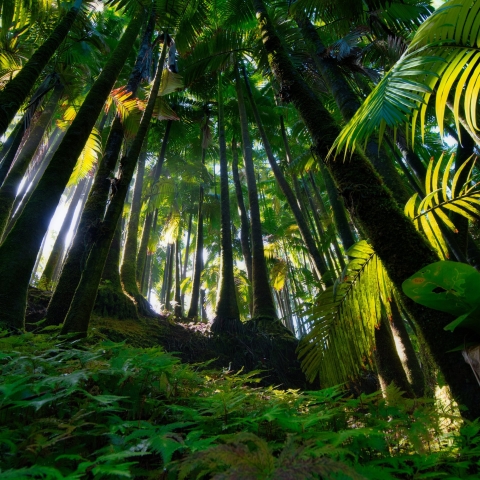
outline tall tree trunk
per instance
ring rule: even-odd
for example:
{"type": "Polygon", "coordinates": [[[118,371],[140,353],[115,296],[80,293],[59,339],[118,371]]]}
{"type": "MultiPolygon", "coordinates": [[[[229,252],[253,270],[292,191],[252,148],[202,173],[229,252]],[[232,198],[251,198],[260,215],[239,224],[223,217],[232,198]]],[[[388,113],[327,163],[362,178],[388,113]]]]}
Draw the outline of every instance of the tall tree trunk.
{"type": "MultiPolygon", "coordinates": [[[[330,160],[328,165],[343,196],[371,241],[372,245],[385,267],[391,279],[400,291],[403,281],[426,265],[435,262],[438,258],[426,241],[416,230],[413,224],[396,205],[392,197],[367,161],[358,153],[352,155],[349,161],[330,160]]],[[[292,102],[300,114],[314,142],[316,155],[323,159],[327,157],[330,147],[330,140],[337,137],[339,130],[330,115],[295,69],[285,49],[272,24],[262,0],[253,0],[257,18],[273,73],[281,86],[281,95],[283,100],[292,102]]],[[[463,360],[459,353],[446,353],[464,343],[463,334],[459,332],[445,333],[442,328],[451,322],[451,316],[424,307],[408,299],[404,299],[405,304],[416,320],[419,332],[424,338],[458,404],[465,404],[469,410],[465,415],[470,418],[477,418],[480,414],[480,393],[468,365],[463,360]]]]}
{"type": "Polygon", "coordinates": [[[176,259],[176,253],[175,244],[170,244],[169,257],[167,273],[166,279],[165,298],[165,307],[168,312],[172,311],[171,298],[173,279],[174,266],[176,262],[175,257],[176,259]]]}
{"type": "MultiPolygon", "coordinates": [[[[192,227],[193,214],[191,213],[190,212],[187,233],[187,237],[185,249],[185,256],[183,265],[183,269],[181,277],[182,282],[184,279],[185,281],[188,264],[189,258],[190,243],[192,227]]],[[[184,307],[184,293],[181,293],[181,303],[183,309],[184,307]]]]}
{"type": "Polygon", "coordinates": [[[235,64],[234,69],[242,139],[243,155],[244,159],[249,201],[250,215],[251,240],[252,262],[252,280],[253,312],[252,317],[258,320],[277,320],[277,316],[270,288],[267,268],[264,254],[262,230],[257,185],[253,161],[252,143],[248,129],[248,122],[241,81],[237,67],[235,64]]]}
{"type": "Polygon", "coordinates": [[[245,68],[243,68],[243,72],[247,93],[256,122],[268,160],[277,182],[288,203],[296,221],[302,237],[319,277],[326,286],[333,285],[332,276],[326,264],[324,259],[318,249],[309,227],[299,207],[294,193],[278,164],[272,150],[260,117],[251,89],[250,83],[246,74],[245,68]]]}
{"type": "MultiPolygon", "coordinates": [[[[198,317],[198,308],[200,292],[201,276],[203,268],[203,197],[204,195],[203,186],[199,186],[199,193],[198,209],[197,220],[196,244],[195,251],[195,261],[194,266],[192,288],[191,301],[187,317],[191,319],[198,317]]],[[[204,161],[205,149],[202,149],[202,164],[204,161]]]]}
{"type": "MultiPolygon", "coordinates": [[[[116,182],[116,188],[108,207],[98,235],[92,248],[73,299],[62,329],[62,333],[75,333],[82,337],[87,333],[90,316],[94,305],[101,276],[116,227],[123,210],[123,206],[146,135],[153,113],[160,85],[166,49],[165,43],[150,93],[147,105],[145,109],[136,135],[127,154],[120,162],[119,177],[116,182]]],[[[156,314],[150,309],[151,316],[156,314]]],[[[149,304],[145,299],[145,304],[149,304]]]]}
{"type": "MultiPolygon", "coordinates": [[[[123,127],[120,119],[116,116],[111,127],[107,141],[104,154],[99,164],[92,188],[86,203],[74,240],[63,267],[59,281],[48,306],[46,320],[47,325],[61,324],[66,316],[80,279],[97,232],[104,214],[111,186],[113,191],[115,185],[113,175],[123,140],[123,127]]],[[[134,95],[141,79],[137,74],[145,60],[145,49],[150,45],[151,31],[147,28],[143,36],[142,42],[134,68],[129,79],[128,86],[134,95]]],[[[121,287],[117,291],[119,305],[123,305],[125,301],[121,287]]]]}
{"type": "Polygon", "coordinates": [[[211,330],[216,333],[236,333],[242,330],[235,286],[230,210],[228,175],[228,164],[226,147],[222,76],[220,72],[218,75],[218,126],[219,148],[220,178],[221,231],[220,276],[216,307],[215,312],[215,317],[211,326],[211,330]]]}
{"type": "MultiPolygon", "coordinates": [[[[146,216],[139,250],[137,257],[136,272],[137,281],[142,285],[141,289],[143,290],[143,277],[149,239],[152,225],[153,213],[149,212],[146,216]]],[[[161,175],[163,165],[165,158],[166,150],[172,123],[172,119],[167,121],[161,149],[159,155],[153,174],[152,183],[152,193],[161,175]]]]}
{"type": "Polygon", "coordinates": [[[68,34],[80,10],[82,4],[82,0],[76,0],[73,6],[58,24],[48,38],[35,52],[29,60],[22,68],[18,74],[10,81],[0,93],[0,136],[4,133],[20,107],[26,99],[33,86],[51,58],[68,34]]]}
{"type": "Polygon", "coordinates": [[[53,277],[58,264],[62,261],[63,256],[66,246],[66,239],[71,226],[74,214],[83,194],[85,189],[86,179],[82,179],[79,184],[75,187],[75,191],[55,242],[39,283],[40,287],[47,290],[51,289],[53,277]]]}
{"type": "Polygon", "coordinates": [[[45,132],[50,125],[55,111],[64,89],[63,85],[57,84],[54,89],[50,98],[45,108],[30,132],[13,165],[9,171],[0,189],[0,232],[3,233],[8,222],[17,193],[18,188],[41,142],[45,132]]]}
{"type": "Polygon", "coordinates": [[[120,271],[122,284],[125,292],[135,300],[140,315],[148,316],[151,312],[151,308],[146,300],[140,292],[138,286],[136,279],[136,266],[138,239],[138,232],[139,220],[142,203],[142,192],[146,158],[147,154],[146,146],[144,143],[143,150],[138,160],[137,173],[132,200],[125,244],[123,260],[120,271]]]}
{"type": "Polygon", "coordinates": [[[178,236],[175,245],[175,290],[174,299],[175,303],[174,312],[175,317],[182,317],[182,308],[180,286],[180,279],[181,277],[180,272],[181,268],[180,255],[180,242],[178,236]]]}
{"type": "Polygon", "coordinates": [[[240,181],[238,166],[238,158],[237,145],[235,140],[232,140],[232,177],[233,177],[237,202],[241,224],[240,235],[241,246],[247,272],[247,277],[251,284],[252,281],[252,257],[250,243],[250,230],[248,217],[244,202],[241,182],[240,181]]]}

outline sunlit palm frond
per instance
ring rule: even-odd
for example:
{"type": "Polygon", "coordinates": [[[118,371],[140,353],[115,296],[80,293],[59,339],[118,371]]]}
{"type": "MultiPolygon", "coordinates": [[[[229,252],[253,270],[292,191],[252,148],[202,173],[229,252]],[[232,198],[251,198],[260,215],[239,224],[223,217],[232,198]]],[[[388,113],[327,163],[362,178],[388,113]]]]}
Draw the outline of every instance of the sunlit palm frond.
{"type": "Polygon", "coordinates": [[[392,285],[380,260],[367,242],[361,240],[347,252],[351,259],[340,279],[336,283],[319,294],[313,307],[307,310],[307,319],[306,324],[309,331],[301,341],[298,350],[303,371],[311,382],[318,375],[323,386],[331,386],[348,381],[358,375],[363,367],[371,363],[375,340],[374,329],[379,323],[381,315],[390,314],[389,300],[392,296],[392,285]]]}
{"type": "Polygon", "coordinates": [[[408,137],[414,139],[415,129],[418,123],[423,134],[427,107],[433,97],[435,101],[435,111],[441,135],[443,132],[443,124],[447,102],[451,102],[458,128],[460,109],[463,109],[468,126],[473,130],[479,130],[476,119],[476,109],[480,80],[480,22],[478,21],[480,9],[480,0],[449,0],[421,25],[404,55],[385,76],[343,130],[335,142],[332,151],[350,151],[363,142],[376,130],[381,140],[386,127],[397,128],[405,124],[410,131],[408,137]]]}
{"type": "Polygon", "coordinates": [[[80,155],[67,185],[67,187],[76,184],[90,172],[92,171],[99,157],[102,153],[102,141],[100,132],[94,127],[80,155]]]}
{"type": "Polygon", "coordinates": [[[454,232],[458,231],[449,216],[449,212],[454,212],[472,221],[477,221],[480,216],[480,190],[478,182],[473,182],[472,174],[475,161],[470,157],[454,173],[450,172],[456,156],[452,155],[445,163],[443,154],[436,163],[432,159],[428,167],[425,185],[426,196],[420,200],[417,194],[413,195],[405,206],[405,214],[414,221],[416,228],[424,233],[434,248],[442,258],[448,258],[448,249],[442,234],[440,225],[444,225],[454,232]],[[460,178],[468,171],[466,181],[460,185],[460,178]]]}

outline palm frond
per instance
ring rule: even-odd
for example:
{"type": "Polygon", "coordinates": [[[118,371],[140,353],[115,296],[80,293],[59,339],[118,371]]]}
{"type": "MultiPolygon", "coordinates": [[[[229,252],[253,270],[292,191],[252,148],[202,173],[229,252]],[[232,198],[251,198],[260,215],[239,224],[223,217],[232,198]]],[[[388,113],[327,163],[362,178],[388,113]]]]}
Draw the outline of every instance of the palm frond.
{"type": "Polygon", "coordinates": [[[130,113],[137,111],[143,107],[138,99],[132,96],[132,92],[126,89],[126,85],[118,88],[111,91],[107,100],[105,104],[105,111],[107,114],[112,104],[115,105],[115,109],[120,119],[123,123],[130,113]]]}
{"type": "Polygon", "coordinates": [[[367,98],[362,106],[344,128],[334,144],[331,151],[353,151],[356,146],[366,141],[373,132],[377,131],[381,140],[387,126],[395,129],[405,124],[413,145],[416,127],[418,123],[423,135],[427,109],[434,92],[436,119],[442,135],[447,99],[453,98],[452,106],[458,128],[461,106],[463,108],[468,126],[473,130],[478,130],[476,119],[476,107],[480,82],[480,51],[479,47],[480,27],[478,16],[480,9],[480,0],[449,0],[421,25],[405,53],[387,74],[367,98]]]}
{"type": "Polygon", "coordinates": [[[318,295],[314,305],[307,312],[306,326],[309,331],[299,344],[298,350],[302,368],[309,380],[313,381],[318,374],[323,387],[344,383],[358,375],[363,367],[370,364],[375,343],[374,329],[379,323],[381,315],[390,314],[389,300],[392,296],[392,284],[380,260],[366,241],[360,241],[350,248],[347,253],[351,258],[340,279],[318,295]]]}
{"type": "Polygon", "coordinates": [[[90,172],[94,167],[98,159],[98,156],[102,154],[102,140],[100,132],[94,127],[78,159],[67,186],[71,186],[76,184],[90,172]]]}
{"type": "Polygon", "coordinates": [[[480,213],[480,191],[478,182],[473,182],[472,174],[476,159],[469,158],[452,174],[451,169],[456,155],[451,155],[445,164],[445,158],[443,154],[436,163],[432,159],[429,164],[425,184],[425,197],[420,199],[418,194],[414,194],[407,203],[405,207],[405,214],[412,219],[417,229],[423,232],[437,252],[443,258],[448,258],[448,249],[442,234],[439,221],[455,233],[458,231],[448,215],[452,211],[472,221],[478,220],[480,213]],[[459,183],[461,176],[469,169],[466,180],[461,186],[459,183]],[[441,174],[443,166],[443,175],[441,174]]]}

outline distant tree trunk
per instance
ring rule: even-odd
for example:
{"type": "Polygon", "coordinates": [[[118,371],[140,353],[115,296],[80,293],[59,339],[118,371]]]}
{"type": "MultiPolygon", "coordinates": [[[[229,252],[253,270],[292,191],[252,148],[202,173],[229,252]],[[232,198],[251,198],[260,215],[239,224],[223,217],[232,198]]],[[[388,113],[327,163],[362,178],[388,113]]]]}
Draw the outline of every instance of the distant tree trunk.
{"type": "Polygon", "coordinates": [[[178,236],[175,245],[175,286],[174,303],[175,301],[174,313],[175,317],[182,317],[182,309],[180,289],[180,271],[181,267],[180,258],[180,242],[178,236]]]}
{"type": "MultiPolygon", "coordinates": [[[[99,227],[104,214],[112,182],[115,182],[113,174],[123,139],[123,125],[117,116],[112,123],[103,156],[99,164],[92,188],[86,203],[73,243],[63,267],[59,281],[51,299],[47,310],[46,323],[50,325],[60,324],[66,316],[80,279],[99,227]]],[[[151,32],[147,29],[143,37],[142,45],[137,56],[135,66],[131,74],[128,85],[134,95],[140,81],[136,72],[140,70],[145,58],[145,46],[150,44],[151,32]]],[[[123,294],[121,287],[117,292],[119,297],[118,302],[112,302],[124,305],[123,294]]],[[[112,192],[116,188],[113,183],[112,192]]]]}
{"type": "MultiPolygon", "coordinates": [[[[329,166],[343,197],[354,213],[383,263],[391,279],[400,291],[404,280],[425,266],[439,259],[425,240],[416,230],[413,224],[397,206],[392,197],[367,161],[359,154],[354,153],[348,162],[329,160],[329,166]]],[[[330,115],[296,70],[275,30],[262,0],[253,0],[254,7],[271,68],[281,87],[281,95],[284,100],[292,102],[300,114],[315,144],[315,154],[322,159],[326,158],[331,145],[330,139],[338,137],[339,130],[330,115]]],[[[451,316],[426,308],[405,298],[404,304],[413,315],[417,323],[419,334],[424,337],[450,388],[455,399],[468,407],[469,411],[461,414],[473,419],[480,416],[480,392],[474,382],[473,375],[459,354],[446,353],[464,342],[463,333],[450,332],[447,334],[442,330],[445,325],[451,322],[451,316]]]]}
{"type": "Polygon", "coordinates": [[[241,246],[247,272],[247,277],[251,284],[252,281],[252,257],[250,243],[250,229],[248,217],[244,202],[241,182],[240,181],[238,166],[238,160],[237,145],[235,140],[232,140],[232,153],[233,157],[232,162],[232,175],[234,182],[238,208],[241,223],[240,236],[241,246]]]}
{"type": "Polygon", "coordinates": [[[242,330],[235,286],[231,226],[229,194],[228,173],[228,165],[225,135],[225,127],[222,77],[220,72],[218,75],[218,126],[219,148],[220,178],[221,231],[220,276],[218,293],[214,319],[211,326],[211,330],[216,333],[229,333],[234,334],[242,330]]]}
{"type": "MultiPolygon", "coordinates": [[[[190,243],[192,226],[193,215],[194,214],[190,213],[189,218],[189,220],[187,232],[187,237],[185,249],[185,255],[182,274],[181,278],[182,282],[186,278],[186,274],[189,258],[190,243]]],[[[181,303],[183,309],[184,307],[184,293],[182,293],[181,296],[181,303]]]]}
{"type": "Polygon", "coordinates": [[[244,159],[249,201],[250,215],[252,267],[253,318],[260,320],[277,320],[277,316],[270,288],[267,268],[264,254],[262,230],[257,186],[253,161],[252,145],[248,128],[248,122],[245,105],[242,87],[237,65],[234,65],[234,71],[242,138],[243,154],[244,159]]]}
{"type": "MultiPolygon", "coordinates": [[[[126,156],[121,159],[119,171],[120,176],[116,181],[116,191],[112,197],[94,245],[91,251],[71,305],[62,329],[62,333],[75,333],[82,337],[87,333],[90,316],[94,305],[101,276],[118,221],[121,216],[125,199],[152,117],[160,85],[166,49],[165,43],[150,93],[147,105],[145,109],[136,135],[126,156]]],[[[148,303],[142,296],[134,300],[144,302],[142,308],[145,312],[149,308],[148,303]]],[[[149,315],[157,316],[150,307],[149,315]]]]}
{"type": "Polygon", "coordinates": [[[169,280],[170,263],[172,258],[171,251],[172,247],[171,244],[167,244],[165,255],[165,264],[163,273],[163,277],[162,286],[160,294],[160,301],[164,306],[164,310],[169,310],[166,302],[167,296],[167,292],[169,280]]]}
{"type": "Polygon", "coordinates": [[[375,357],[378,374],[382,390],[385,393],[387,387],[393,382],[401,391],[405,392],[406,396],[412,398],[414,394],[409,383],[396,349],[395,344],[387,321],[382,314],[381,324],[375,330],[375,357]]]}
{"type": "Polygon", "coordinates": [[[172,311],[171,298],[173,279],[174,266],[176,262],[176,255],[175,244],[170,244],[168,268],[167,273],[166,283],[165,300],[166,310],[172,311]]]}
{"type": "Polygon", "coordinates": [[[3,233],[8,222],[17,193],[18,188],[26,171],[40,144],[45,132],[50,125],[53,116],[64,89],[63,85],[60,84],[55,87],[51,96],[44,110],[30,132],[13,165],[10,169],[0,189],[0,232],[3,233]]]}
{"type": "Polygon", "coordinates": [[[130,212],[124,251],[123,261],[120,271],[121,279],[124,291],[136,301],[139,314],[148,316],[151,312],[151,308],[140,292],[138,286],[136,279],[136,268],[139,220],[142,203],[142,195],[143,181],[147,151],[146,150],[146,145],[144,145],[138,161],[137,172],[130,212]]]}
{"type": "MultiPolygon", "coordinates": [[[[188,313],[188,318],[191,319],[198,317],[198,308],[200,292],[201,276],[203,268],[203,197],[204,195],[203,186],[199,186],[199,198],[198,205],[197,224],[195,258],[192,287],[191,301],[188,313]]],[[[203,148],[202,157],[202,163],[204,162],[205,150],[203,148]]]]}
{"type": "Polygon", "coordinates": [[[10,122],[26,99],[33,86],[51,58],[68,34],[80,10],[82,4],[82,0],[76,0],[73,6],[69,11],[57,25],[46,41],[38,48],[29,60],[22,68],[18,74],[8,83],[0,93],[0,136],[6,131],[10,122]]]}
{"type": "Polygon", "coordinates": [[[75,188],[75,192],[73,196],[61,227],[56,239],[51,253],[47,262],[39,283],[40,288],[43,288],[47,290],[51,289],[53,277],[58,264],[62,261],[63,255],[66,248],[66,241],[68,233],[71,227],[74,214],[84,192],[86,183],[86,178],[83,178],[75,188]]]}
{"type": "MultiPolygon", "coordinates": [[[[146,216],[142,233],[142,237],[137,258],[136,273],[138,282],[142,284],[142,292],[143,290],[144,282],[143,282],[145,262],[146,260],[148,244],[150,236],[153,214],[149,212],[146,216]]],[[[161,175],[163,165],[165,158],[166,150],[168,143],[171,128],[172,120],[167,120],[166,127],[161,148],[157,162],[153,172],[152,187],[154,189],[161,175]]]]}
{"type": "Polygon", "coordinates": [[[268,160],[278,185],[283,193],[292,212],[304,242],[317,272],[318,276],[326,286],[333,285],[332,276],[326,264],[324,259],[318,249],[309,227],[299,207],[294,193],[278,164],[272,150],[264,128],[252,93],[250,84],[244,68],[243,72],[247,93],[256,122],[268,160]]]}

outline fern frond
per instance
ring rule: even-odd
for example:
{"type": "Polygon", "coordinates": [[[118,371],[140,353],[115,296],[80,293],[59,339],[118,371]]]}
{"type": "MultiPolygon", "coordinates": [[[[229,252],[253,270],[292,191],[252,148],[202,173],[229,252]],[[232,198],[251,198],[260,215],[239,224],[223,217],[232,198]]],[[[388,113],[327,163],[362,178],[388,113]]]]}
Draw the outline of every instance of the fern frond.
{"type": "Polygon", "coordinates": [[[98,156],[102,154],[102,140],[100,132],[94,127],[78,159],[67,186],[71,186],[76,184],[92,170],[97,162],[98,156]]]}
{"type": "Polygon", "coordinates": [[[319,294],[314,305],[305,313],[309,317],[306,322],[306,326],[309,331],[299,344],[298,350],[302,368],[310,382],[318,375],[323,386],[330,386],[346,382],[359,374],[363,367],[371,364],[375,338],[374,329],[379,323],[381,316],[390,312],[389,301],[392,297],[392,284],[380,260],[366,241],[359,241],[347,253],[351,258],[340,279],[335,284],[319,294]]]}
{"type": "Polygon", "coordinates": [[[451,169],[456,155],[452,155],[445,163],[443,154],[436,163],[431,159],[427,171],[425,186],[426,196],[421,200],[416,193],[412,196],[405,206],[405,214],[412,219],[417,229],[424,233],[441,258],[448,258],[448,249],[437,220],[454,232],[458,232],[453,222],[448,216],[448,212],[454,212],[472,221],[478,220],[480,213],[480,191],[478,182],[472,183],[472,173],[476,159],[469,158],[452,174],[451,169]],[[468,167],[469,169],[465,182],[459,186],[460,177],[468,167]],[[442,166],[445,171],[441,176],[442,166]]]}

